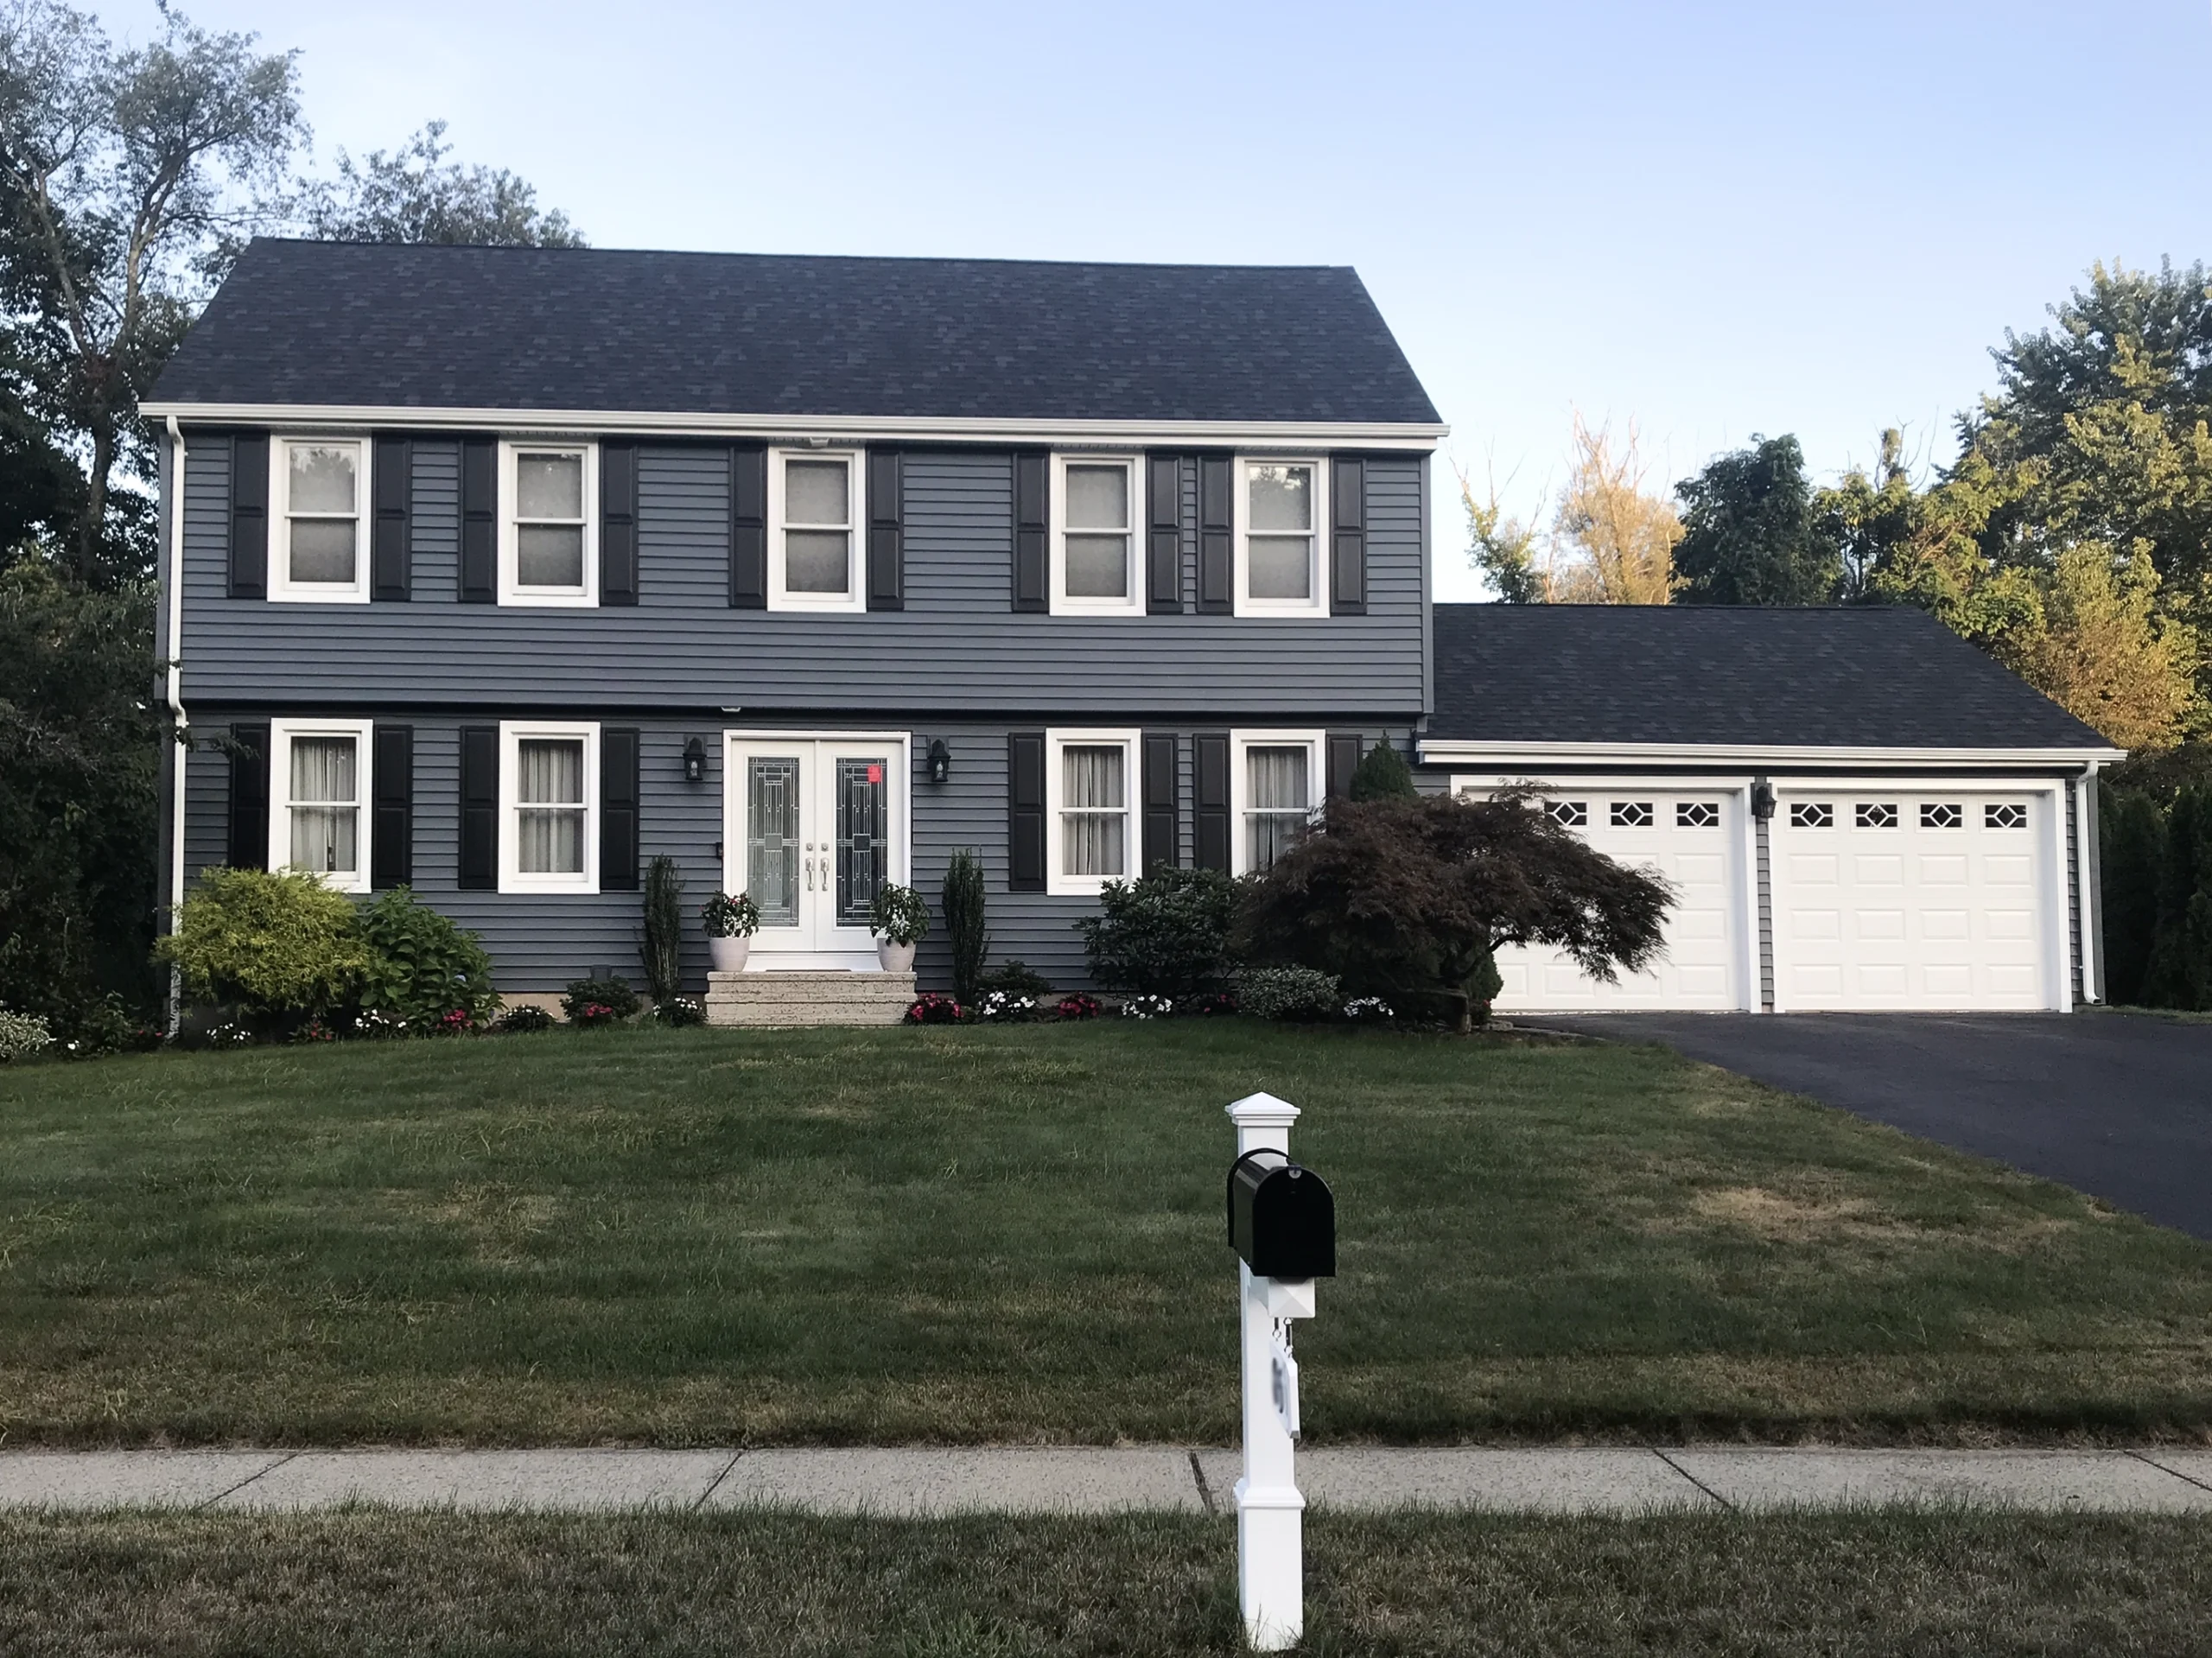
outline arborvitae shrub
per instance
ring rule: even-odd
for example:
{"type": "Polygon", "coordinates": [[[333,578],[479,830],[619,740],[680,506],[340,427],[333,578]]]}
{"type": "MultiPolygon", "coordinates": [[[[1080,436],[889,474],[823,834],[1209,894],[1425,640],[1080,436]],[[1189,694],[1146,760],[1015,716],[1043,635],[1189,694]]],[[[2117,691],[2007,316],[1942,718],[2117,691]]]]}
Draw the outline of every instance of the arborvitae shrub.
{"type": "Polygon", "coordinates": [[[1408,765],[1398,749],[1386,740],[1368,751],[1354,771],[1349,785],[1350,797],[1356,801],[1415,797],[1419,792],[1408,765]]]}
{"type": "Polygon", "coordinates": [[[682,988],[682,880],[679,867],[674,859],[663,855],[652,859],[645,880],[640,954],[650,993],[658,1003],[679,995],[682,988]]]}
{"type": "Polygon", "coordinates": [[[964,1006],[977,1000],[984,962],[988,951],[984,876],[981,861],[971,848],[957,850],[949,863],[941,892],[941,908],[950,943],[954,999],[964,1006]]]}

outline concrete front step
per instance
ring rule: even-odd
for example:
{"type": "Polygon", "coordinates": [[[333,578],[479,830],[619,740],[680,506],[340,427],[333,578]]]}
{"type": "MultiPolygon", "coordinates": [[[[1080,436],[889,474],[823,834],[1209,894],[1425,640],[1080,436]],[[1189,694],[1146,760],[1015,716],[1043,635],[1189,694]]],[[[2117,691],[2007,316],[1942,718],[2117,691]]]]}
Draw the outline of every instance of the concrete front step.
{"type": "Polygon", "coordinates": [[[916,976],[911,972],[795,970],[709,974],[705,1007],[709,1025],[737,1026],[861,1026],[898,1024],[916,998],[916,976]]]}

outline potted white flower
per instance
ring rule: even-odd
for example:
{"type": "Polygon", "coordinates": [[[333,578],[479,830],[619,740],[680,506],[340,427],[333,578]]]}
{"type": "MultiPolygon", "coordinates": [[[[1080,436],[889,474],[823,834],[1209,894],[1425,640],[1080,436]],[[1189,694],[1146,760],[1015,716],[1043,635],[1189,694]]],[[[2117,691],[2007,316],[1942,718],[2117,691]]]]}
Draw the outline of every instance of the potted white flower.
{"type": "Polygon", "coordinates": [[[714,971],[733,973],[743,970],[749,953],[750,937],[758,929],[760,921],[757,906],[748,894],[729,895],[717,892],[703,905],[702,916],[714,971]]]}
{"type": "Polygon", "coordinates": [[[887,883],[877,891],[871,910],[871,931],[876,936],[880,965],[886,972],[904,973],[911,970],[917,943],[929,931],[929,912],[925,902],[913,888],[887,883]]]}

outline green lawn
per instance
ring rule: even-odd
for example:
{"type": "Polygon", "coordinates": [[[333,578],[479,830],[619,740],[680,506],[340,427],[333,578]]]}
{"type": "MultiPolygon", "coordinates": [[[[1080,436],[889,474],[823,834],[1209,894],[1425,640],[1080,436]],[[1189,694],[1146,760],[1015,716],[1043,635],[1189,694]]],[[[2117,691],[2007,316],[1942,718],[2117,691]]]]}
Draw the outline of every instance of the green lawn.
{"type": "Polygon", "coordinates": [[[630,1032],[130,1058],[0,1072],[0,1431],[6,1443],[1229,1441],[1234,1437],[1234,1261],[1220,1236],[1229,1099],[1265,1087],[1306,1109],[1294,1143],[1337,1191],[1342,1267],[1300,1338],[1308,1435],[1316,1441],[1718,1435],[1975,1439],[1994,1434],[2202,1434],[2212,1428],[2212,1248],[2069,1193],[1649,1050],[1294,1030],[1224,1022],[779,1033],[630,1032]]]}
{"type": "MultiPolygon", "coordinates": [[[[281,1519],[125,1516],[0,1518],[0,1648],[16,1658],[110,1654],[397,1655],[887,1655],[893,1658],[998,1658],[1236,1653],[1233,1522],[1198,1517],[906,1522],[728,1516],[492,1517],[353,1513],[281,1519]]],[[[1337,1655],[1761,1655],[1765,1658],[2202,1652],[2212,1610],[2212,1532],[2200,1520],[1862,1514],[1794,1517],[1550,1521],[1446,1515],[1313,1517],[1307,1526],[1307,1653],[1337,1655]]]]}

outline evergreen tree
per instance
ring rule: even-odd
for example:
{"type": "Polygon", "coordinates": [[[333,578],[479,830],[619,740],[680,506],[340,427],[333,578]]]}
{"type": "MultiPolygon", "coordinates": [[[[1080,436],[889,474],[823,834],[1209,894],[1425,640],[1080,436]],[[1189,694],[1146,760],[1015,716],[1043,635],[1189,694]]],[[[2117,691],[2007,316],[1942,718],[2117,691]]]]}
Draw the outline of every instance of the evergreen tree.
{"type": "Polygon", "coordinates": [[[1682,509],[1683,537],[1673,556],[1682,581],[1681,598],[1694,603],[1807,605],[1833,602],[1844,584],[1840,550],[1821,531],[1798,440],[1786,434],[1772,440],[1755,436],[1751,448],[1720,456],[1675,488],[1682,509]]]}

